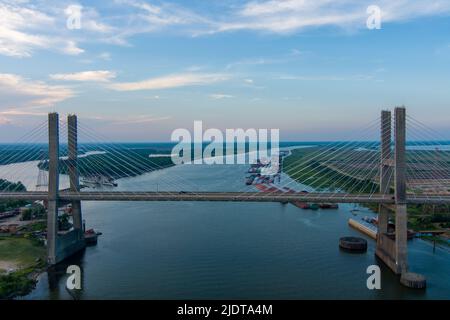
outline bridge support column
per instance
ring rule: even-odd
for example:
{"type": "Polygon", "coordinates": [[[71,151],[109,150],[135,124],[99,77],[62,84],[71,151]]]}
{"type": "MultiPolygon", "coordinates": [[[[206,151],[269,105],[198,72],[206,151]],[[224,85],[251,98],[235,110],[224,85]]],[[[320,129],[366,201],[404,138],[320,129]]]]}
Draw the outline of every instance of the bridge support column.
{"type": "Polygon", "coordinates": [[[406,111],[404,107],[397,107],[395,110],[395,191],[396,211],[395,220],[396,222],[395,241],[397,272],[400,273],[406,273],[408,268],[407,255],[407,217],[406,194],[406,111]]]}
{"type": "Polygon", "coordinates": [[[391,126],[392,122],[391,117],[391,112],[387,111],[382,111],[381,126],[381,159],[380,182],[380,193],[385,194],[392,194],[395,198],[395,206],[380,205],[379,209],[377,242],[376,255],[380,258],[397,274],[401,274],[407,272],[408,267],[407,258],[407,217],[406,194],[406,111],[404,107],[399,107],[395,109],[395,143],[393,159],[392,160],[391,142],[392,134],[391,126]],[[388,233],[388,227],[389,213],[395,210],[395,240],[391,240],[393,235],[388,233]],[[391,193],[392,179],[394,175],[394,194],[391,193]]]}
{"type": "MultiPolygon", "coordinates": [[[[380,168],[380,194],[391,194],[393,162],[392,159],[391,143],[392,137],[392,117],[390,111],[382,111],[381,116],[381,145],[380,168]]],[[[389,216],[392,208],[384,204],[380,204],[378,218],[378,230],[377,237],[376,256],[379,258],[395,272],[396,272],[395,247],[394,241],[388,236],[388,226],[389,216]]]]}
{"type": "MultiPolygon", "coordinates": [[[[80,192],[79,184],[79,180],[78,165],[77,161],[78,153],[77,128],[77,119],[76,115],[68,115],[67,119],[68,127],[68,154],[70,187],[70,191],[75,192],[80,192]]],[[[83,239],[83,235],[84,233],[82,220],[81,201],[75,201],[77,200],[71,202],[72,208],[73,226],[75,230],[78,234],[78,239],[83,239]]]]}
{"type": "MultiPolygon", "coordinates": [[[[380,194],[388,194],[391,192],[391,188],[392,168],[389,162],[392,158],[391,151],[391,143],[392,135],[391,124],[392,126],[391,111],[382,111],[381,118],[381,160],[380,179],[380,194]]],[[[389,215],[390,209],[383,205],[380,205],[379,209],[378,222],[378,230],[379,234],[386,234],[388,230],[388,225],[389,215]]]]}
{"type": "Polygon", "coordinates": [[[57,113],[49,113],[48,118],[49,144],[49,162],[48,195],[47,233],[47,237],[48,263],[51,265],[56,264],[58,260],[57,254],[58,220],[58,202],[59,180],[59,171],[58,167],[59,157],[59,118],[57,113]]]}

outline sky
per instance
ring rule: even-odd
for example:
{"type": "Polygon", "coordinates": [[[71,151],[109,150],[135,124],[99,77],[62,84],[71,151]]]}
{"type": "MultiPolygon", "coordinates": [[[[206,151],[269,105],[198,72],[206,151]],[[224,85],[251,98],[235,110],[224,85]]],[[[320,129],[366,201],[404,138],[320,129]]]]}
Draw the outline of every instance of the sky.
{"type": "Polygon", "coordinates": [[[450,137],[448,118],[450,106],[450,0],[340,0],[227,0],[154,1],[148,0],[78,1],[54,1],[0,0],[0,142],[13,142],[30,129],[45,121],[48,112],[57,111],[63,119],[69,113],[77,114],[80,122],[114,141],[169,141],[171,133],[178,128],[192,129],[195,120],[202,120],[205,128],[275,128],[280,130],[281,140],[299,141],[336,140],[345,138],[356,128],[377,118],[382,109],[405,105],[410,115],[450,137]],[[380,28],[368,28],[368,22],[373,16],[370,6],[380,8],[380,28]]]}

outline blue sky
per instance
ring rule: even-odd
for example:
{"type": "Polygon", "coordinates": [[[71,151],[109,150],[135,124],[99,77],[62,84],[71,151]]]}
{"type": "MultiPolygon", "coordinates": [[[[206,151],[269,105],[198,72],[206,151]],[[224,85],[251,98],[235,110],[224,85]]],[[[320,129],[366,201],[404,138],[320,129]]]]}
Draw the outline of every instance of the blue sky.
{"type": "Polygon", "coordinates": [[[192,128],[194,120],[203,120],[205,127],[224,128],[279,128],[282,140],[325,140],[346,138],[349,131],[377,117],[381,109],[405,104],[410,114],[449,136],[450,78],[450,0],[423,1],[415,0],[380,1],[351,0],[339,1],[320,0],[200,1],[159,1],[127,0],[103,1],[0,1],[0,141],[13,141],[28,128],[44,120],[47,112],[77,113],[82,121],[114,140],[129,141],[167,141],[175,128],[192,128]],[[381,29],[367,29],[368,5],[377,5],[381,10],[381,29]],[[67,28],[67,21],[77,10],[81,12],[80,29],[67,28]]]}

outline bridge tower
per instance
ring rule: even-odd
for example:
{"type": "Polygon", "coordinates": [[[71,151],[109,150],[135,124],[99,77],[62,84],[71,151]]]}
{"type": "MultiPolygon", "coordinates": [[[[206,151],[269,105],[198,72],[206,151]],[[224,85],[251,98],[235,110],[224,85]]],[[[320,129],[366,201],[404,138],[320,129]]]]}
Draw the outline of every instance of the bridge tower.
{"type": "MultiPolygon", "coordinates": [[[[79,180],[78,163],[77,159],[78,153],[78,145],[77,122],[77,115],[68,115],[67,119],[68,135],[68,166],[70,185],[70,191],[75,192],[80,192],[79,180]]],[[[73,227],[77,231],[79,240],[83,239],[84,235],[83,225],[82,221],[81,200],[74,200],[71,202],[72,206],[73,227]]]]}
{"type": "Polygon", "coordinates": [[[381,118],[381,158],[380,181],[380,194],[391,195],[395,200],[395,205],[389,205],[381,204],[379,210],[378,234],[377,239],[376,255],[385,263],[397,274],[403,274],[408,271],[407,250],[407,218],[406,195],[406,109],[403,107],[396,107],[394,115],[394,154],[392,154],[391,142],[392,140],[392,132],[391,128],[392,122],[390,111],[382,111],[381,118]],[[388,223],[390,212],[395,212],[395,240],[392,240],[388,233],[388,223]]]}
{"type": "MultiPolygon", "coordinates": [[[[85,244],[81,224],[81,206],[80,202],[75,201],[73,220],[74,224],[72,230],[64,231],[59,230],[58,223],[58,210],[61,203],[59,199],[59,115],[56,113],[49,113],[48,118],[49,150],[48,198],[47,229],[47,248],[48,252],[47,259],[49,265],[54,265],[58,263],[77,252],[85,248],[85,244]]],[[[69,164],[71,190],[79,190],[78,181],[77,160],[77,144],[76,117],[70,115],[68,119],[69,134],[68,138],[70,166],[69,164]]]]}
{"type": "Polygon", "coordinates": [[[49,162],[48,191],[47,236],[48,263],[52,265],[57,263],[57,248],[58,226],[58,204],[59,182],[59,117],[57,113],[49,113],[48,118],[49,151],[49,162]]]}

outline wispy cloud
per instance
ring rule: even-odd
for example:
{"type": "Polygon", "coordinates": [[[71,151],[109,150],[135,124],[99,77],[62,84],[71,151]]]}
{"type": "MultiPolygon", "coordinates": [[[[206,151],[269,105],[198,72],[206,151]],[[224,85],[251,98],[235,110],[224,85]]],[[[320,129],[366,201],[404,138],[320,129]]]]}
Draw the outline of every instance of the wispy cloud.
{"type": "Polygon", "coordinates": [[[167,120],[171,118],[170,116],[156,117],[158,116],[148,115],[137,115],[139,116],[120,118],[122,119],[117,119],[112,122],[114,122],[118,124],[141,124],[159,121],[167,120]]]}
{"type": "Polygon", "coordinates": [[[30,56],[33,48],[41,48],[50,46],[51,41],[48,37],[27,32],[26,30],[34,29],[43,26],[51,27],[54,21],[51,17],[42,12],[33,9],[5,3],[0,3],[0,53],[4,55],[21,57],[30,56]]]}
{"type": "Polygon", "coordinates": [[[83,116],[82,118],[90,120],[99,121],[104,122],[110,124],[115,124],[119,125],[124,124],[143,124],[157,121],[161,121],[171,119],[171,116],[156,116],[149,114],[140,114],[142,115],[137,115],[121,117],[105,116],[83,116]]]}
{"type": "MultiPolygon", "coordinates": [[[[221,21],[214,32],[245,30],[257,30],[278,33],[290,33],[312,27],[335,26],[345,28],[365,28],[368,15],[366,11],[368,6],[373,4],[373,0],[348,0],[344,1],[324,0],[266,0],[262,1],[250,1],[242,6],[231,19],[221,21]]],[[[445,0],[433,0],[429,1],[419,0],[405,0],[399,1],[381,0],[376,3],[381,9],[383,22],[401,21],[419,17],[446,14],[450,14],[450,2],[445,0]]]]}
{"type": "Polygon", "coordinates": [[[48,114],[47,112],[43,112],[31,111],[28,109],[8,109],[10,110],[0,111],[1,116],[2,115],[13,116],[47,116],[48,114]]]}
{"type": "Polygon", "coordinates": [[[85,52],[85,50],[81,48],[78,47],[76,42],[71,40],[70,39],[62,49],[62,53],[63,52],[69,55],[78,55],[84,52],[85,52]]]}
{"type": "Polygon", "coordinates": [[[126,91],[149,90],[166,89],[180,87],[200,85],[206,85],[217,82],[226,80],[230,77],[225,74],[216,74],[194,73],[183,73],[181,74],[175,74],[143,80],[144,81],[130,82],[114,83],[109,86],[111,88],[118,91],[126,91]]]}
{"type": "Polygon", "coordinates": [[[64,86],[58,86],[50,85],[42,81],[35,81],[27,79],[15,74],[0,74],[0,93],[2,96],[2,100],[5,101],[2,105],[7,107],[9,102],[10,106],[21,107],[47,107],[70,98],[76,94],[69,88],[64,86]]]}
{"type": "Polygon", "coordinates": [[[197,32],[192,30],[210,28],[211,22],[209,17],[199,14],[183,6],[168,2],[151,3],[140,0],[115,0],[114,3],[122,8],[122,11],[126,13],[119,18],[121,27],[117,28],[118,32],[113,33],[105,40],[111,43],[122,45],[128,45],[128,38],[138,34],[152,33],[169,30],[175,30],[173,32],[191,35],[197,32]]]}
{"type": "Polygon", "coordinates": [[[256,58],[250,58],[244,59],[230,63],[226,66],[226,69],[232,69],[236,67],[245,66],[253,66],[264,65],[273,64],[281,62],[285,62],[285,59],[278,59],[268,58],[258,57],[256,58]]]}
{"type": "MultiPolygon", "coordinates": [[[[307,28],[332,27],[351,29],[360,29],[366,27],[367,14],[366,10],[368,6],[374,4],[372,0],[347,0],[343,1],[325,0],[252,0],[241,4],[227,3],[219,5],[208,2],[189,8],[185,5],[166,2],[151,2],[140,0],[117,0],[105,6],[103,2],[97,2],[94,9],[93,2],[86,2],[86,6],[76,4],[82,11],[81,30],[67,30],[66,23],[68,16],[67,7],[68,3],[54,0],[42,1],[37,0],[23,1],[2,0],[0,4],[0,54],[16,57],[30,57],[35,50],[45,49],[72,55],[78,55],[85,52],[84,43],[103,42],[118,45],[131,45],[128,39],[139,34],[169,32],[191,36],[246,30],[286,34],[302,31],[307,28]]],[[[382,9],[382,23],[408,20],[423,17],[450,14],[450,0],[380,0],[375,3],[382,9]]],[[[293,55],[300,53],[293,50],[293,55]]],[[[264,60],[255,63],[266,63],[264,60]]]]}
{"type": "Polygon", "coordinates": [[[104,52],[100,54],[99,53],[98,57],[103,60],[108,61],[112,60],[111,59],[111,54],[108,52],[104,52]]]}
{"type": "Polygon", "coordinates": [[[232,95],[220,93],[215,93],[217,94],[213,94],[209,95],[210,98],[216,100],[226,99],[229,98],[233,98],[234,96],[232,95]]]}
{"type": "Polygon", "coordinates": [[[25,108],[23,109],[9,109],[4,111],[0,111],[0,125],[1,125],[17,124],[22,122],[20,121],[15,120],[19,117],[26,120],[30,119],[30,117],[42,117],[47,116],[48,113],[35,111],[25,108]]]}
{"type": "Polygon", "coordinates": [[[286,75],[282,75],[275,77],[275,79],[280,80],[288,80],[311,81],[361,81],[374,80],[374,76],[372,75],[336,75],[317,75],[312,76],[296,75],[292,75],[284,74],[286,75]]]}
{"type": "Polygon", "coordinates": [[[93,82],[107,82],[116,77],[116,73],[111,71],[103,70],[99,70],[95,71],[86,71],[74,73],[58,74],[51,74],[49,78],[56,80],[70,81],[93,82]]]}
{"type": "Polygon", "coordinates": [[[11,1],[5,0],[0,3],[0,54],[8,56],[23,58],[32,56],[34,51],[41,49],[56,51],[70,55],[78,55],[86,51],[78,45],[78,41],[88,41],[91,34],[102,34],[114,32],[114,28],[103,23],[96,21],[99,17],[95,9],[93,8],[78,6],[83,9],[83,17],[82,15],[84,37],[81,37],[76,33],[66,28],[67,10],[67,3],[50,1],[44,4],[37,1],[11,1]]]}

